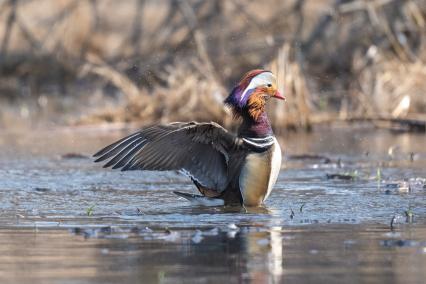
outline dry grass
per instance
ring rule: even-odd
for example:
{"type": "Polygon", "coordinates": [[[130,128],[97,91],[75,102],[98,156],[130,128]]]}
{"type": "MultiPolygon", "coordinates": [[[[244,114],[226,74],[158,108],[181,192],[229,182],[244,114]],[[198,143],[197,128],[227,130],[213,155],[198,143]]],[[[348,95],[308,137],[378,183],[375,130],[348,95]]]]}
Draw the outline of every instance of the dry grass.
{"type": "Polygon", "coordinates": [[[99,0],[88,1],[68,0],[13,1],[5,0],[0,6],[0,96],[20,100],[24,88],[38,101],[42,97],[50,101],[52,96],[80,99],[82,95],[91,96],[90,104],[81,104],[80,110],[85,114],[71,121],[81,123],[139,121],[145,124],[178,120],[213,120],[227,124],[231,122],[221,102],[238,78],[249,69],[263,67],[270,69],[277,74],[282,89],[288,99],[286,103],[277,102],[269,107],[275,128],[308,128],[325,114],[329,119],[378,116],[411,117],[426,113],[425,91],[426,87],[424,62],[426,58],[426,3],[421,0],[376,0],[266,1],[232,0],[201,1],[197,0],[177,1],[131,0],[127,1],[99,0]]]}

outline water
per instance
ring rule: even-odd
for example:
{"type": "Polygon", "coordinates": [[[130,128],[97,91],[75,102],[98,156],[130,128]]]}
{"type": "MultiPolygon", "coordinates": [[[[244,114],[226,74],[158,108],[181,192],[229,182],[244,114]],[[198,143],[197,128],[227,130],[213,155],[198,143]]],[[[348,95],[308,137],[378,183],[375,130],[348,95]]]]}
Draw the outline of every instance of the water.
{"type": "Polygon", "coordinates": [[[272,283],[285,282],[360,283],[422,283],[426,277],[426,179],[426,135],[397,134],[369,129],[322,129],[310,134],[293,134],[280,139],[286,158],[276,186],[264,208],[252,209],[214,207],[209,208],[195,207],[174,195],[171,190],[194,192],[194,186],[184,177],[172,172],[122,172],[102,169],[100,165],[94,164],[89,156],[103,146],[129,133],[126,129],[69,128],[31,131],[0,131],[0,280],[4,283],[126,283],[143,282],[180,283],[239,282],[272,283]],[[329,179],[334,174],[340,174],[342,179],[329,179]]]}

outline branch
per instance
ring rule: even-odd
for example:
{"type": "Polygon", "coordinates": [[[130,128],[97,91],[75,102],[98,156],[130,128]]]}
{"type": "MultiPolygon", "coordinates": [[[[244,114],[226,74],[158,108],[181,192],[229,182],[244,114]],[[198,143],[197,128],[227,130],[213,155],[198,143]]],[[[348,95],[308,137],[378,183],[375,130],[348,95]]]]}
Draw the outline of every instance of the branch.
{"type": "Polygon", "coordinates": [[[4,37],[0,48],[0,66],[1,66],[6,57],[7,53],[7,49],[9,42],[12,30],[13,27],[15,22],[16,16],[16,9],[17,1],[15,0],[9,0],[9,4],[11,8],[10,13],[7,19],[4,37]]]}

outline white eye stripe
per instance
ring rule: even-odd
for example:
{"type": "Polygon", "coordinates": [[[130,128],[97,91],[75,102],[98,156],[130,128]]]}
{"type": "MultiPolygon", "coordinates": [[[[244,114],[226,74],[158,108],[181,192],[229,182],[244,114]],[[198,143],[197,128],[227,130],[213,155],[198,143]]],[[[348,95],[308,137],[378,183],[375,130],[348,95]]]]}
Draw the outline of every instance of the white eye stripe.
{"type": "Polygon", "coordinates": [[[271,83],[271,80],[267,80],[266,78],[260,78],[256,77],[250,82],[252,83],[256,86],[265,85],[271,83]]]}
{"type": "Polygon", "coordinates": [[[263,72],[252,78],[252,79],[249,84],[245,89],[242,94],[239,102],[243,101],[249,92],[251,90],[263,85],[273,84],[276,80],[274,76],[271,72],[263,72]]]}
{"type": "Polygon", "coordinates": [[[249,91],[255,88],[256,87],[252,87],[250,86],[251,82],[249,85],[244,91],[240,99],[240,102],[244,99],[249,91]]]}

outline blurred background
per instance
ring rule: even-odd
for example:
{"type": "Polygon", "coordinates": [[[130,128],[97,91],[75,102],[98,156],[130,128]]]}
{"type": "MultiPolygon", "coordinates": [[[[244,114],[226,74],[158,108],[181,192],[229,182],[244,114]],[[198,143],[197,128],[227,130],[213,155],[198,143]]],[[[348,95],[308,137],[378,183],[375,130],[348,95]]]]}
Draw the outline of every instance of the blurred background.
{"type": "Polygon", "coordinates": [[[78,125],[134,122],[141,125],[178,120],[212,120],[229,126],[232,122],[222,103],[228,92],[244,73],[253,68],[266,68],[276,73],[287,101],[270,104],[270,116],[276,131],[288,129],[310,129],[313,125],[338,121],[401,121],[411,126],[426,120],[426,0],[295,0],[291,1],[217,0],[213,1],[191,0],[156,1],[152,0],[0,0],[0,127],[10,127],[44,125],[78,125]]]}

